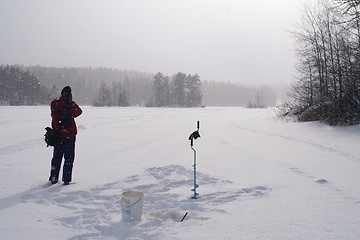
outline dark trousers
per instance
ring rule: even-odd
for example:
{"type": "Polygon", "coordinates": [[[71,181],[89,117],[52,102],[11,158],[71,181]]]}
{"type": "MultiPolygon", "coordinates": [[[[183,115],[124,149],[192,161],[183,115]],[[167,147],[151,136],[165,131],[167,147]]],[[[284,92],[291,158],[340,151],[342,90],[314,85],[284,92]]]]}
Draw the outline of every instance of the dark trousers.
{"type": "Polygon", "coordinates": [[[62,181],[67,182],[71,182],[72,178],[72,173],[73,165],[75,154],[75,145],[76,137],[72,138],[67,138],[62,140],[60,145],[56,146],[54,146],[53,157],[51,163],[50,181],[58,181],[60,169],[61,167],[62,159],[64,156],[64,163],[63,170],[62,181]]]}

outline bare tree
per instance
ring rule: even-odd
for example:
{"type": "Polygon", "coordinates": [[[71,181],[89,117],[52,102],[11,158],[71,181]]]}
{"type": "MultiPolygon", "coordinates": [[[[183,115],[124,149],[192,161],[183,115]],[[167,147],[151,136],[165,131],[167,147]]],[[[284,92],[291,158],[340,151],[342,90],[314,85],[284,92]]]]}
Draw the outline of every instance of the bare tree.
{"type": "Polygon", "coordinates": [[[340,9],[329,1],[319,1],[317,5],[305,7],[303,20],[299,30],[294,35],[297,42],[297,48],[299,80],[293,87],[293,95],[297,103],[301,105],[306,109],[311,109],[311,114],[307,114],[302,120],[323,120],[336,124],[351,124],[360,121],[359,94],[359,55],[360,39],[358,34],[359,30],[359,22],[356,18],[353,20],[355,24],[345,24],[345,18],[344,13],[337,10],[340,9]]]}

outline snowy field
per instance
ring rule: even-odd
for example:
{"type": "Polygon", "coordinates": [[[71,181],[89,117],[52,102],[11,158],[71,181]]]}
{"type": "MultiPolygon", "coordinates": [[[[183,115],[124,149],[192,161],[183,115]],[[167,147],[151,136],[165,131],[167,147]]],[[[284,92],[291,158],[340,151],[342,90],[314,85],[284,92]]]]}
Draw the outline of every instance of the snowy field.
{"type": "Polygon", "coordinates": [[[206,240],[247,239],[265,240],[297,239],[360,240],[360,126],[346,127],[332,127],[317,123],[298,123],[277,119],[273,109],[216,108],[193,109],[121,108],[105,108],[83,107],[84,113],[77,120],[79,133],[77,138],[76,153],[72,183],[68,187],[59,183],[50,187],[48,181],[52,148],[47,148],[43,140],[44,128],[50,125],[50,111],[48,107],[4,107],[0,108],[0,240],[59,239],[83,240],[88,239],[146,240],[165,239],[202,239],[206,240]],[[126,222],[122,220],[121,209],[122,192],[130,190],[144,193],[143,217],[141,221],[126,222]],[[198,179],[200,198],[196,200],[190,199],[193,180],[193,155],[188,137],[194,131],[198,119],[201,123],[200,132],[201,138],[194,141],[198,159],[198,179]],[[187,211],[187,216],[183,222],[179,222],[187,211]]]}

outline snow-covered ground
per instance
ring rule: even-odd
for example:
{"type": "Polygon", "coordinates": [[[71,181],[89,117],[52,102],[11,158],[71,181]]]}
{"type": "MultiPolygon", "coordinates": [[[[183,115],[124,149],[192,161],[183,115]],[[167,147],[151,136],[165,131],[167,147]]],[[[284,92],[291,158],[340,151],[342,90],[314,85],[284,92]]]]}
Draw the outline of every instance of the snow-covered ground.
{"type": "Polygon", "coordinates": [[[123,108],[103,108],[83,107],[84,113],[77,120],[79,132],[77,139],[73,181],[68,187],[59,183],[52,186],[47,182],[52,154],[52,147],[47,148],[43,140],[44,128],[50,125],[50,112],[48,107],[0,107],[0,239],[11,240],[46,239],[70,239],[74,240],[97,239],[142,239],[146,240],[165,239],[264,239],[268,240],[295,239],[360,240],[360,126],[346,127],[332,127],[317,123],[298,123],[277,119],[273,109],[216,108],[191,109],[123,108]],[[122,193],[130,190],[144,193],[143,217],[141,221],[122,221],[121,206],[122,193]],[[196,200],[190,199],[193,180],[193,155],[188,137],[195,130],[198,119],[201,123],[200,130],[201,138],[193,142],[197,153],[198,179],[200,198],[196,200]],[[178,222],[187,211],[188,215],[183,222],[178,222]]]}

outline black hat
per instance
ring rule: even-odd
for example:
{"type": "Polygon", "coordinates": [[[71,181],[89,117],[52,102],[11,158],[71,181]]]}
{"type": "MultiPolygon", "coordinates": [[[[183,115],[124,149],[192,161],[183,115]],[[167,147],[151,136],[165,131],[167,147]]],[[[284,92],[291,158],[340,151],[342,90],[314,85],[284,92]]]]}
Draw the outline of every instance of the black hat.
{"type": "Polygon", "coordinates": [[[61,92],[61,96],[66,97],[70,96],[71,94],[71,90],[70,86],[67,86],[63,88],[61,92]]]}

